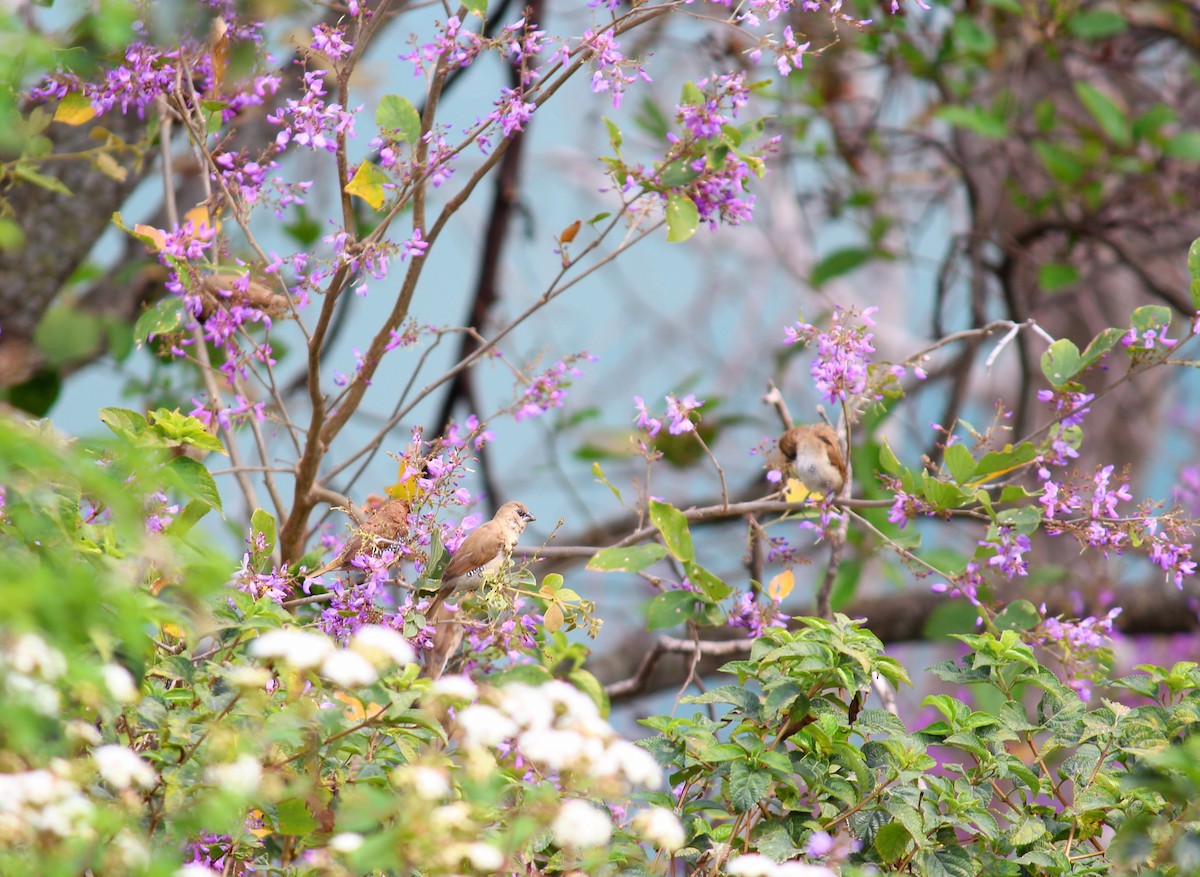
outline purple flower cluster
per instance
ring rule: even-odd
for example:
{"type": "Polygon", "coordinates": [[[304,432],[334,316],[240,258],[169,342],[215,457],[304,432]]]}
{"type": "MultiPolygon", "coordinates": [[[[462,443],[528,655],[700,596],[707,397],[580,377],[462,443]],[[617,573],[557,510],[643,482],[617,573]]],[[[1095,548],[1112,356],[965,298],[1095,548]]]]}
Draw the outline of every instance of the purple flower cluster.
{"type": "Polygon", "coordinates": [[[614,110],[619,108],[626,88],[639,80],[653,82],[641,64],[634,60],[626,58],[620,51],[611,29],[596,31],[589,29],[584,32],[581,43],[589,50],[593,71],[590,87],[594,93],[611,92],[614,110]]]}
{"type": "MultiPolygon", "coordinates": [[[[667,411],[665,416],[669,421],[668,430],[671,435],[678,435],[696,430],[690,413],[699,409],[705,404],[703,400],[698,400],[693,393],[681,399],[673,395],[666,395],[667,411]]],[[[663,420],[652,416],[648,410],[642,397],[635,395],[634,400],[638,415],[636,423],[639,428],[647,432],[650,437],[657,436],[663,425],[663,420]]]]}
{"type": "Polygon", "coordinates": [[[309,71],[304,74],[305,91],[300,99],[287,98],[285,105],[267,117],[267,122],[281,128],[275,139],[276,152],[282,151],[292,142],[305,148],[330,152],[336,151],[338,137],[354,138],[354,116],[362,107],[349,111],[336,102],[326,102],[325,71],[309,71]]]}
{"type": "Polygon", "coordinates": [[[854,326],[850,324],[855,312],[838,307],[833,314],[830,329],[824,333],[811,324],[800,322],[785,329],[785,344],[790,345],[802,341],[816,346],[817,354],[810,368],[816,387],[824,399],[830,402],[847,401],[864,393],[868,386],[870,354],[876,352],[871,342],[874,336],[866,327],[875,325],[871,315],[879,308],[867,307],[860,316],[865,326],[854,326]]]}
{"type": "MultiPolygon", "coordinates": [[[[1100,669],[1113,634],[1115,620],[1121,613],[1121,607],[1111,609],[1102,619],[1091,616],[1079,621],[1064,620],[1059,617],[1045,617],[1035,632],[1038,642],[1055,653],[1063,663],[1067,684],[1085,701],[1090,700],[1092,692],[1091,684],[1102,675],[1100,669]]],[[[1040,608],[1041,615],[1045,616],[1046,607],[1044,603],[1040,608]]]]}
{"type": "Polygon", "coordinates": [[[159,491],[147,496],[144,503],[145,513],[145,529],[147,533],[161,533],[172,523],[180,508],[178,504],[172,503],[165,493],[159,491]]]}
{"type": "Polygon", "coordinates": [[[1024,555],[1030,551],[1031,543],[1028,536],[1014,531],[1012,527],[1000,526],[994,541],[980,540],[978,544],[983,547],[993,549],[994,553],[988,560],[988,565],[996,568],[1010,580],[1017,576],[1026,576],[1028,572],[1028,563],[1024,555]]]}
{"type": "Polygon", "coordinates": [[[982,606],[980,594],[985,584],[979,564],[973,562],[969,562],[962,573],[952,577],[949,583],[936,583],[931,586],[931,590],[936,593],[944,593],[950,597],[963,597],[976,606],[982,606]]]}
{"type": "Polygon", "coordinates": [[[529,418],[540,416],[550,409],[563,407],[567,388],[571,386],[569,378],[581,376],[582,372],[574,363],[581,361],[596,361],[597,357],[592,356],[584,352],[559,361],[533,380],[525,389],[519,406],[514,415],[514,419],[519,422],[529,418]]]}
{"type": "Polygon", "coordinates": [[[744,593],[729,614],[727,622],[729,627],[746,629],[748,638],[756,639],[762,636],[765,631],[771,628],[786,628],[786,624],[790,617],[779,610],[779,601],[761,594],[756,600],[754,593],[744,593]]]}

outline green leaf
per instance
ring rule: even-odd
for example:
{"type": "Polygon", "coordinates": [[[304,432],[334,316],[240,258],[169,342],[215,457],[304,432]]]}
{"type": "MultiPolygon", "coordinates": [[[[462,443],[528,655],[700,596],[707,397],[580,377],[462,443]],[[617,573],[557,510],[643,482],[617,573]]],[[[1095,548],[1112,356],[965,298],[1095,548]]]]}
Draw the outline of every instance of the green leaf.
{"type": "Polygon", "coordinates": [[[1036,448],[1031,442],[1023,442],[1015,448],[1007,446],[1002,451],[986,453],[978,462],[975,475],[975,483],[981,483],[990,477],[1008,472],[1035,459],[1039,453],[1036,448]]]}
{"type": "Polygon", "coordinates": [[[1070,185],[1076,183],[1081,180],[1085,172],[1084,166],[1079,160],[1075,154],[1065,147],[1045,141],[1036,141],[1033,145],[1033,150],[1051,175],[1059,182],[1070,185]]]}
{"type": "Polygon", "coordinates": [[[147,419],[156,433],[164,438],[167,446],[190,445],[202,450],[215,451],[224,454],[226,450],[220,439],[210,433],[204,423],[192,415],[184,414],[177,409],[173,410],[159,408],[149,414],[147,419]]]}
{"type": "Polygon", "coordinates": [[[830,280],[853,271],[871,259],[873,253],[870,249],[859,247],[849,247],[836,250],[819,260],[813,268],[808,282],[814,287],[820,287],[830,280]]]}
{"type": "Polygon", "coordinates": [[[1084,40],[1092,41],[1106,39],[1125,32],[1128,28],[1128,23],[1125,17],[1115,11],[1104,9],[1089,9],[1078,11],[1067,19],[1067,30],[1071,35],[1084,40]]]}
{"type": "Polygon", "coordinates": [[[61,195],[72,196],[71,190],[64,184],[58,178],[40,173],[28,165],[18,164],[11,169],[14,176],[41,188],[61,195]]]}
{"type": "Polygon", "coordinates": [[[1087,110],[1098,124],[1106,137],[1117,146],[1124,148],[1130,146],[1132,142],[1130,119],[1114,100],[1089,83],[1080,81],[1074,83],[1077,95],[1087,110]]]}
{"type": "Polygon", "coordinates": [[[219,511],[223,510],[220,495],[212,476],[204,465],[186,456],[180,456],[172,459],[166,468],[175,474],[181,488],[189,495],[219,511]]]}
{"type": "Polygon", "coordinates": [[[381,98],[375,114],[375,122],[384,133],[398,140],[414,145],[420,142],[421,134],[421,118],[413,104],[407,98],[393,94],[387,94],[381,98]]]}
{"type": "Polygon", "coordinates": [[[921,494],[934,506],[938,509],[945,509],[958,508],[965,504],[968,496],[957,486],[935,478],[926,471],[922,473],[921,494]]]}
{"type": "Polygon", "coordinates": [[[668,550],[660,543],[650,543],[645,545],[608,548],[599,550],[587,563],[586,570],[607,572],[616,571],[636,573],[645,569],[666,556],[668,550]]]}
{"type": "Polygon", "coordinates": [[[934,115],[952,126],[966,129],[981,137],[989,139],[1002,139],[1008,136],[1009,130],[1006,120],[980,107],[971,107],[952,105],[938,108],[934,115]]]}
{"type": "Polygon", "coordinates": [[[976,462],[968,449],[963,444],[954,444],[945,449],[944,460],[955,482],[961,485],[965,485],[974,474],[976,467],[976,462]]]}
{"type": "Polygon", "coordinates": [[[691,238],[699,228],[699,211],[694,201],[686,195],[678,193],[673,193],[668,196],[668,202],[666,210],[666,218],[668,230],[667,242],[682,242],[691,238]]]}
{"type": "Polygon", "coordinates": [[[1080,369],[1086,368],[1112,349],[1115,345],[1125,334],[1122,330],[1114,328],[1107,328],[1095,336],[1082,353],[1080,369]]]}
{"type": "Polygon", "coordinates": [[[184,310],[184,303],[181,298],[172,297],[161,300],[141,314],[135,324],[133,331],[133,336],[140,348],[151,336],[166,334],[174,330],[180,326],[183,320],[184,310]]]}
{"type": "Polygon", "coordinates": [[[620,155],[620,148],[623,142],[623,135],[620,128],[613,122],[605,117],[604,121],[609,135],[610,144],[617,155],[620,155]]]}
{"type": "Polygon", "coordinates": [[[276,817],[277,829],[282,835],[301,836],[311,834],[319,824],[309,811],[302,800],[295,798],[279,802],[276,817]]]}
{"type": "Polygon", "coordinates": [[[39,322],[34,333],[34,341],[50,366],[59,366],[72,361],[89,358],[102,349],[104,338],[103,328],[97,317],[67,306],[54,306],[47,310],[39,322]]]}
{"type": "Polygon", "coordinates": [[[905,855],[912,843],[912,839],[907,829],[901,823],[893,821],[886,824],[877,832],[874,841],[874,847],[884,862],[889,864],[897,861],[905,855]]]}
{"type": "Polygon", "coordinates": [[[1173,158],[1190,161],[1200,161],[1200,130],[1190,129],[1181,132],[1168,139],[1163,148],[1164,155],[1173,158]]]}
{"type": "Polygon", "coordinates": [[[895,455],[886,439],[885,439],[879,450],[879,462],[881,467],[890,474],[895,475],[899,473],[902,467],[898,459],[895,455]]]}
{"type": "Polygon", "coordinates": [[[1054,292],[1069,286],[1073,284],[1079,280],[1080,274],[1077,268],[1069,263],[1053,262],[1048,262],[1040,265],[1038,269],[1038,282],[1040,287],[1047,292],[1054,292]]]}
{"type": "Polygon", "coordinates": [[[711,600],[715,602],[723,599],[732,593],[732,588],[724,583],[721,579],[694,561],[685,561],[684,566],[689,582],[693,585],[700,588],[701,592],[711,600]]]}
{"type": "Polygon", "coordinates": [[[1143,306],[1134,310],[1131,316],[1131,324],[1136,336],[1141,340],[1146,334],[1152,331],[1159,340],[1165,336],[1172,320],[1172,313],[1170,309],[1164,306],[1143,306]]]}
{"type": "Polygon", "coordinates": [[[1188,268],[1190,279],[1189,291],[1192,304],[1196,309],[1200,311],[1200,238],[1198,238],[1190,245],[1188,257],[1188,268]]]}
{"type": "Polygon", "coordinates": [[[1076,345],[1068,339],[1058,339],[1044,353],[1041,359],[1041,367],[1044,374],[1051,384],[1055,386],[1062,386],[1077,374],[1081,367],[1081,355],[1076,345]]]}
{"type": "Polygon", "coordinates": [[[213,509],[207,502],[192,500],[186,504],[182,510],[167,527],[166,532],[174,536],[183,536],[201,519],[213,509]]]}
{"type": "Polygon", "coordinates": [[[649,603],[647,627],[652,630],[674,627],[692,618],[699,601],[693,592],[673,590],[659,594],[649,603]]]}
{"type": "Polygon", "coordinates": [[[649,505],[649,514],[652,522],[660,532],[667,548],[676,559],[683,561],[692,561],[695,557],[694,546],[686,518],[682,512],[667,503],[652,499],[649,505]]]}
{"type": "Polygon", "coordinates": [[[114,407],[101,408],[98,418],[117,435],[138,444],[142,443],[143,439],[149,432],[149,426],[144,416],[132,410],[114,407]]]}
{"type": "Polygon", "coordinates": [[[463,0],[463,6],[467,9],[469,13],[475,15],[479,18],[485,20],[488,7],[487,0],[463,0]]]}
{"type": "Polygon", "coordinates": [[[251,520],[251,529],[254,536],[251,543],[252,549],[252,559],[257,564],[269,560],[275,546],[277,538],[277,525],[274,516],[260,507],[253,512],[251,520]]]}
{"type": "Polygon", "coordinates": [[[752,769],[745,760],[735,762],[731,765],[726,787],[732,807],[738,812],[747,812],[759,802],[771,784],[770,772],[752,769]]]}
{"type": "Polygon", "coordinates": [[[1000,630],[1014,630],[1025,631],[1034,629],[1041,621],[1041,616],[1034,604],[1028,600],[1022,599],[1015,601],[998,614],[995,620],[996,627],[1000,630]]]}
{"type": "Polygon", "coordinates": [[[690,162],[680,160],[668,164],[662,171],[659,177],[659,182],[665,187],[673,189],[685,187],[698,177],[701,172],[691,167],[690,162]]]}
{"type": "Polygon", "coordinates": [[[0,216],[0,251],[7,252],[18,252],[26,245],[26,235],[20,224],[10,218],[0,216]]]}
{"type": "Polygon", "coordinates": [[[1012,831],[1011,842],[1014,846],[1021,846],[1032,843],[1046,834],[1046,828],[1042,821],[1034,816],[1030,815],[1021,819],[1012,831]]]}

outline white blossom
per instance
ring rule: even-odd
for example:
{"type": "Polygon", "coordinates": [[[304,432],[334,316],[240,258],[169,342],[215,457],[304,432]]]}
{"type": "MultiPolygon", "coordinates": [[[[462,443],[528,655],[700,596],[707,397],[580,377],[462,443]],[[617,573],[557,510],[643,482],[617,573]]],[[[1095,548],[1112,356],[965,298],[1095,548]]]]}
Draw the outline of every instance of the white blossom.
{"type": "Polygon", "coordinates": [[[390,664],[394,664],[403,667],[416,662],[416,654],[413,648],[403,636],[393,629],[379,625],[366,625],[359,629],[351,639],[350,649],[368,659],[376,668],[382,669],[390,664]]]}
{"type": "Polygon", "coordinates": [[[451,787],[444,771],[435,768],[424,766],[417,766],[406,772],[412,783],[415,792],[418,797],[424,800],[430,801],[443,799],[450,793],[451,787]]]}
{"type": "Polygon", "coordinates": [[[501,697],[500,706],[506,714],[523,727],[531,729],[549,728],[555,719],[555,707],[553,702],[541,688],[519,683],[504,686],[501,697]]]}
{"type": "Polygon", "coordinates": [[[572,767],[584,759],[586,751],[585,739],[574,731],[546,728],[530,730],[521,735],[518,741],[522,754],[537,764],[556,770],[561,770],[572,767]]]}
{"type": "Polygon", "coordinates": [[[271,673],[264,668],[255,666],[243,666],[235,668],[229,672],[226,678],[232,686],[247,691],[264,689],[270,682],[273,677],[271,673]]]}
{"type": "Polygon", "coordinates": [[[466,855],[474,868],[480,871],[493,873],[499,871],[503,866],[505,859],[503,852],[493,845],[482,842],[469,844],[466,850],[466,855]]]}
{"type": "MultiPolygon", "coordinates": [[[[643,748],[624,740],[616,740],[610,744],[606,753],[605,767],[613,769],[627,780],[630,784],[650,788],[657,788],[663,781],[662,769],[652,755],[643,748]]],[[[602,770],[600,775],[605,775],[606,771],[602,770]]]]}
{"type": "Polygon", "coordinates": [[[317,667],[335,650],[331,640],[325,635],[295,628],[282,628],[269,631],[252,641],[249,648],[251,654],[263,658],[277,658],[298,669],[308,669],[317,667]]]}
{"type": "Polygon", "coordinates": [[[362,846],[364,839],[363,835],[353,832],[344,832],[333,836],[329,842],[329,847],[337,852],[346,853],[352,852],[362,846]]]}
{"type": "Polygon", "coordinates": [[[62,653],[48,644],[39,636],[33,633],[22,633],[7,650],[6,661],[16,672],[27,675],[36,675],[48,681],[56,679],[66,671],[67,663],[62,653]]]}
{"type": "Polygon", "coordinates": [[[676,814],[672,811],[662,807],[653,807],[638,814],[633,821],[633,825],[643,838],[657,847],[669,853],[675,852],[683,847],[686,841],[685,831],[676,814]]]}
{"type": "Polygon", "coordinates": [[[464,675],[451,675],[442,677],[434,682],[431,688],[431,693],[440,696],[465,700],[474,700],[478,693],[478,689],[474,682],[464,675]]]}
{"type": "Polygon", "coordinates": [[[458,721],[463,734],[463,741],[466,746],[478,746],[494,748],[518,732],[518,726],[509,718],[495,708],[482,704],[474,704],[463,710],[459,716],[458,721]]]}
{"type": "Polygon", "coordinates": [[[118,664],[108,662],[102,670],[105,683],[113,697],[119,702],[129,704],[139,700],[140,694],[132,676],[126,668],[118,664]]]}
{"type": "Polygon", "coordinates": [[[726,873],[732,877],[774,877],[777,866],[773,860],[764,855],[755,853],[736,857],[726,864],[726,873]]]}
{"type": "Polygon", "coordinates": [[[339,649],[334,651],[325,658],[320,670],[321,675],[346,688],[354,688],[372,684],[379,678],[375,668],[365,657],[358,653],[339,649]]]}
{"type": "Polygon", "coordinates": [[[68,737],[91,746],[96,746],[102,742],[102,736],[100,732],[93,724],[80,720],[70,720],[66,726],[66,733],[68,737]]]}
{"type": "Polygon", "coordinates": [[[75,783],[45,768],[16,774],[0,774],[0,842],[19,840],[33,834],[51,833],[61,837],[88,837],[91,833],[89,822],[94,808],[75,783]]]}
{"type": "Polygon", "coordinates": [[[248,796],[257,791],[262,778],[262,764],[251,755],[245,754],[230,763],[210,765],[205,772],[205,780],[213,786],[229,790],[239,795],[248,796]]]}
{"type": "Polygon", "coordinates": [[[175,877],[220,877],[219,873],[202,864],[196,863],[192,863],[183,866],[174,872],[175,877]]]}
{"type": "Polygon", "coordinates": [[[579,849],[605,845],[610,840],[612,833],[612,824],[608,815],[585,801],[573,799],[564,802],[551,826],[552,838],[558,847],[579,849]]]}
{"type": "Polygon", "coordinates": [[[118,745],[105,745],[93,750],[93,759],[101,776],[115,788],[126,789],[135,784],[144,788],[151,788],[157,781],[157,774],[153,768],[139,756],[126,747],[118,745]]]}
{"type": "Polygon", "coordinates": [[[798,861],[784,862],[777,866],[774,872],[774,877],[837,877],[836,873],[827,867],[798,861]]]}

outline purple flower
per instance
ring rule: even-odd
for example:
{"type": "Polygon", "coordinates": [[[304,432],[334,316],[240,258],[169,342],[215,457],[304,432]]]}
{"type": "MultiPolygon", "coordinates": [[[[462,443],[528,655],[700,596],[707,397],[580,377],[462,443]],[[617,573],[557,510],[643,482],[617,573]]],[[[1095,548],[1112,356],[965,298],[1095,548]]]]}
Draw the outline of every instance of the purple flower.
{"type": "Polygon", "coordinates": [[[699,408],[705,403],[701,400],[697,400],[694,394],[690,394],[681,400],[670,394],[666,398],[668,407],[666,416],[670,420],[669,431],[671,435],[678,435],[695,430],[695,426],[690,417],[690,412],[699,408]]]}
{"type": "Polygon", "coordinates": [[[988,559],[988,565],[999,569],[1007,578],[1011,579],[1018,575],[1023,576],[1028,575],[1028,564],[1024,557],[1031,547],[1030,539],[1024,534],[1015,533],[1011,527],[1000,527],[995,542],[981,540],[978,544],[995,550],[995,554],[988,559]]]}
{"type": "MultiPolygon", "coordinates": [[[[821,332],[811,325],[799,322],[785,330],[785,344],[792,344],[802,340],[816,345],[817,355],[810,367],[817,389],[828,402],[844,401],[862,394],[867,388],[869,357],[875,350],[872,344],[873,333],[867,331],[865,326],[852,327],[845,324],[847,314],[854,315],[838,307],[833,315],[829,332],[821,332]]],[[[870,323],[870,316],[878,308],[870,307],[861,313],[864,323],[870,323]]]]}
{"type": "Polygon", "coordinates": [[[650,437],[656,437],[662,426],[662,421],[652,417],[645,406],[643,398],[635,395],[634,399],[636,407],[638,411],[637,426],[641,429],[646,430],[650,437]]]}

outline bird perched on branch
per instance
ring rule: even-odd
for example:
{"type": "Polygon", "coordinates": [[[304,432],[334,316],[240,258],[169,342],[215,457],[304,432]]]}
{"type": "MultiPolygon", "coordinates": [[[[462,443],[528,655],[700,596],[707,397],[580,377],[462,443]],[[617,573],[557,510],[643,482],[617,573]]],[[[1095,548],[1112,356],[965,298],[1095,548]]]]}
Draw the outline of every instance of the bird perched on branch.
{"type": "Polygon", "coordinates": [[[837,434],[828,424],[819,424],[795,426],[784,433],[778,441],[779,456],[784,459],[772,461],[772,467],[782,471],[791,470],[810,492],[819,494],[840,493],[848,472],[837,434]]]}
{"type": "Polygon", "coordinates": [[[390,547],[408,531],[409,504],[403,500],[389,500],[371,493],[363,511],[366,519],[355,531],[336,558],[315,571],[305,574],[305,578],[314,578],[334,570],[347,570],[352,568],[354,559],[363,554],[375,555],[390,547]]]}
{"type": "Polygon", "coordinates": [[[425,613],[427,620],[435,626],[432,649],[427,656],[426,668],[431,678],[437,679],[461,643],[463,636],[463,627],[449,619],[443,605],[452,594],[479,589],[487,574],[499,568],[510,556],[527,524],[536,519],[521,502],[511,501],[499,507],[493,518],[468,534],[453,555],[443,574],[441,585],[425,613]]]}

